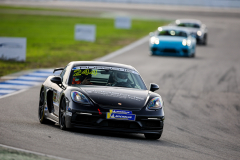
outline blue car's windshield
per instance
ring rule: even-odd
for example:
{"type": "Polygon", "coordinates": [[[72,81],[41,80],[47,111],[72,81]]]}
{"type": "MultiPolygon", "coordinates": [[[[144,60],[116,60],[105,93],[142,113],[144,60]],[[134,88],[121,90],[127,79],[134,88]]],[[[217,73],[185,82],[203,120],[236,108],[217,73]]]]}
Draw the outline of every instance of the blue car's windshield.
{"type": "Polygon", "coordinates": [[[73,68],[72,68],[69,80],[70,85],[91,85],[108,86],[123,87],[141,89],[145,90],[147,89],[144,83],[139,74],[135,70],[131,70],[123,68],[108,67],[102,66],[77,66],[73,68]]]}
{"type": "Polygon", "coordinates": [[[187,37],[187,33],[183,31],[173,30],[163,30],[159,32],[159,35],[162,36],[174,36],[187,37]]]}

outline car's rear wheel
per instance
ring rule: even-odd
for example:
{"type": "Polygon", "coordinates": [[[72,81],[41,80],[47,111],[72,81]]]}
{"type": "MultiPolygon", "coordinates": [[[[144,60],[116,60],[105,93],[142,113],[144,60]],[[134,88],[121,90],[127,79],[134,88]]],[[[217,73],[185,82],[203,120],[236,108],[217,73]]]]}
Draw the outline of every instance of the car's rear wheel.
{"type": "Polygon", "coordinates": [[[60,107],[59,110],[59,125],[61,130],[66,130],[67,128],[66,129],[65,115],[66,102],[64,96],[61,101],[60,107]]]}
{"type": "Polygon", "coordinates": [[[162,132],[158,133],[145,133],[144,135],[146,139],[151,139],[155,140],[160,138],[162,134],[162,132]]]}
{"type": "Polygon", "coordinates": [[[45,124],[49,122],[45,117],[44,104],[44,90],[41,90],[40,94],[39,103],[38,116],[40,123],[45,124]]]}

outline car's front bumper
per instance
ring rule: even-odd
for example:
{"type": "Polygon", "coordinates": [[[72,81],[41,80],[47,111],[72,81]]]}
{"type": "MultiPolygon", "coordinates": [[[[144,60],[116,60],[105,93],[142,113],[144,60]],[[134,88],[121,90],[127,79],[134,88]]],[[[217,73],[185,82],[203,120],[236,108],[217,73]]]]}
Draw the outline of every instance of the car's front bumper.
{"type": "Polygon", "coordinates": [[[176,48],[164,47],[152,46],[151,45],[150,50],[153,55],[161,55],[176,56],[187,56],[191,55],[191,49],[188,47],[180,47],[176,48]]]}
{"type": "Polygon", "coordinates": [[[80,114],[77,112],[72,112],[72,116],[66,115],[66,126],[69,128],[81,128],[96,129],[112,131],[124,132],[135,133],[158,133],[162,131],[163,130],[164,122],[164,116],[151,116],[151,118],[148,117],[150,116],[140,116],[136,115],[136,119],[135,121],[121,120],[110,119],[106,119],[106,113],[102,113],[100,116],[99,113],[92,113],[92,115],[80,114]]]}

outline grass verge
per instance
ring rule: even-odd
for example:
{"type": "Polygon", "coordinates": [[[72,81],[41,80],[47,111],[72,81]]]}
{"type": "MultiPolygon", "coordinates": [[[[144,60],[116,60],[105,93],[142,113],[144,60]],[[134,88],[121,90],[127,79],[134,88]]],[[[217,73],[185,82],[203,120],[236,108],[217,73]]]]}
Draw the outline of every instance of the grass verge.
{"type": "Polygon", "coordinates": [[[2,147],[0,147],[0,159],[3,160],[55,160],[55,159],[44,156],[39,156],[34,154],[22,152],[15,150],[2,147]]]}
{"type": "MultiPolygon", "coordinates": [[[[6,61],[0,60],[0,76],[6,75],[12,73],[22,70],[41,68],[59,67],[64,66],[71,61],[91,60],[105,55],[121,48],[129,44],[146,35],[150,32],[167,23],[166,21],[132,20],[132,28],[128,30],[114,28],[114,19],[81,17],[75,17],[55,16],[16,14],[0,13],[1,24],[0,27],[0,37],[27,37],[27,47],[26,62],[22,62],[6,61]],[[75,24],[96,24],[96,41],[94,42],[74,41],[74,28],[75,24]]],[[[7,7],[14,11],[14,7],[7,7]]]]}

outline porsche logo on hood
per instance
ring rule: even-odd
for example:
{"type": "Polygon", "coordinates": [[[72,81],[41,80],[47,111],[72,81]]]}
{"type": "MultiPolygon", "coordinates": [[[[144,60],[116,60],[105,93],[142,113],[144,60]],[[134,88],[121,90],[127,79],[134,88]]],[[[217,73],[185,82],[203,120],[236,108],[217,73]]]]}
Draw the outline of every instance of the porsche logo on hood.
{"type": "Polygon", "coordinates": [[[122,105],[122,103],[118,103],[118,105],[122,105]]]}

